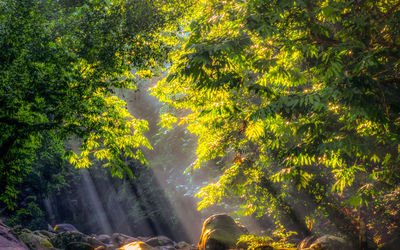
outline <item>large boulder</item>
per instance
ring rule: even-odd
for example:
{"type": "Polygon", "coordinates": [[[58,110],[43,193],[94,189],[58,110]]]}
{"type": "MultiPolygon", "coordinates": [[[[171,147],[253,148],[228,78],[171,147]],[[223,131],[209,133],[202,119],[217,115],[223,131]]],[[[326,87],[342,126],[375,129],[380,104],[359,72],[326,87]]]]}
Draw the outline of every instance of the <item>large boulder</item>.
{"type": "Polygon", "coordinates": [[[353,248],[350,242],[342,238],[336,236],[330,235],[325,235],[323,236],[318,238],[313,242],[309,248],[304,248],[302,249],[313,250],[349,250],[353,249],[353,248]]]}
{"type": "Polygon", "coordinates": [[[21,241],[15,237],[9,228],[0,221],[0,249],[5,250],[28,250],[28,247],[21,241]]]}
{"type": "Polygon", "coordinates": [[[153,247],[149,245],[144,242],[140,241],[137,241],[133,242],[126,244],[119,248],[119,250],[158,250],[157,248],[153,248],[153,247]]]}
{"type": "Polygon", "coordinates": [[[241,225],[237,223],[229,216],[225,214],[217,214],[211,216],[205,220],[203,224],[201,236],[198,244],[199,250],[222,250],[235,248],[237,242],[239,238],[242,234],[247,234],[247,229],[241,225]]]}

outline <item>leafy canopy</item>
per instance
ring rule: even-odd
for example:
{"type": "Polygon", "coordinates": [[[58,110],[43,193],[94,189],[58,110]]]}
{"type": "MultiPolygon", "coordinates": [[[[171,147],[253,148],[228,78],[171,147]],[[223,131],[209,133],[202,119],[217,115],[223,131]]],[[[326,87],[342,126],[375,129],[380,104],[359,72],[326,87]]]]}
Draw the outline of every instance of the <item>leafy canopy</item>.
{"type": "MultiPolygon", "coordinates": [[[[170,53],[171,65],[168,69],[168,75],[153,88],[153,92],[160,100],[177,109],[178,125],[183,125],[198,137],[196,168],[215,158],[231,158],[232,165],[225,165],[224,174],[197,193],[202,200],[199,204],[200,209],[235,200],[240,214],[272,214],[278,222],[286,222],[299,232],[309,234],[312,227],[304,220],[327,217],[342,232],[354,237],[358,229],[354,223],[356,215],[345,208],[358,209],[366,206],[376,213],[381,196],[395,191],[399,183],[399,137],[400,91],[399,87],[400,19],[399,3],[395,1],[361,1],[327,0],[323,1],[291,0],[219,1],[197,1],[188,14],[182,24],[186,29],[173,40],[177,49],[170,53]]],[[[165,115],[164,125],[173,120],[170,115],[165,115]]]]}
{"type": "Polygon", "coordinates": [[[132,174],[123,162],[123,157],[132,157],[144,162],[144,157],[139,147],[151,148],[143,134],[147,128],[147,121],[136,119],[127,111],[125,102],[119,99],[114,92],[120,88],[135,89],[135,76],[130,72],[134,66],[138,69],[150,67],[163,55],[165,48],[153,34],[164,23],[162,1],[132,1],[128,0],[108,1],[104,0],[86,1],[63,1],[5,0],[0,2],[0,126],[1,133],[0,138],[0,200],[12,208],[18,191],[14,187],[30,169],[30,165],[35,158],[35,154],[48,130],[56,132],[55,135],[64,141],[73,139],[81,144],[78,151],[69,151],[65,155],[76,167],[88,167],[93,158],[97,158],[110,168],[114,175],[121,176],[124,172],[132,174]]]}

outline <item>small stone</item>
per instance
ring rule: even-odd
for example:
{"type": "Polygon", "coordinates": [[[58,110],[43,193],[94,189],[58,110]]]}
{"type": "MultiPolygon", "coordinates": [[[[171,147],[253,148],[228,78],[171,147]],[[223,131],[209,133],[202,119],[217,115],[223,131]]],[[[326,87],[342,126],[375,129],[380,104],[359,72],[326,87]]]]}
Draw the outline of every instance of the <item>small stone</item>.
{"type": "Polygon", "coordinates": [[[111,242],[111,238],[110,236],[105,234],[101,234],[101,235],[96,236],[96,239],[100,241],[105,244],[110,244],[111,242]]]}
{"type": "Polygon", "coordinates": [[[94,250],[95,248],[90,245],[90,244],[82,242],[73,242],[69,243],[66,247],[65,250],[94,250]]]}
{"type": "Polygon", "coordinates": [[[111,240],[113,244],[113,245],[119,247],[126,244],[137,241],[141,241],[140,240],[134,237],[129,236],[124,234],[119,233],[115,233],[111,236],[111,240]]]}
{"type": "Polygon", "coordinates": [[[78,231],[72,224],[68,224],[67,223],[63,224],[58,224],[54,227],[54,231],[58,233],[60,232],[77,231],[78,231]]]}
{"type": "Polygon", "coordinates": [[[157,250],[157,248],[154,248],[145,243],[141,241],[136,241],[122,246],[119,250],[157,250]]]}
{"type": "Polygon", "coordinates": [[[168,245],[173,246],[174,244],[174,242],[172,240],[165,236],[159,236],[151,238],[145,242],[147,244],[153,247],[162,246],[166,246],[168,245]]]}

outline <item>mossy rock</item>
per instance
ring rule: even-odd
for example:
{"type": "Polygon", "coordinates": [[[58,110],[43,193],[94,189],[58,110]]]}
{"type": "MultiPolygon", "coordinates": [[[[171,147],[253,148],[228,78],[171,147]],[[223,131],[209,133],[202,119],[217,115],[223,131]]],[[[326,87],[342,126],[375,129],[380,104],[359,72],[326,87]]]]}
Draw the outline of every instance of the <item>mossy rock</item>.
{"type": "Polygon", "coordinates": [[[45,237],[49,240],[56,235],[55,234],[55,233],[44,230],[38,230],[34,231],[35,234],[44,236],[45,237]]]}
{"type": "Polygon", "coordinates": [[[54,246],[58,248],[65,249],[70,243],[75,242],[85,243],[88,244],[94,248],[101,246],[104,246],[104,244],[93,237],[89,236],[77,231],[69,231],[67,232],[63,232],[58,234],[51,238],[51,240],[54,246]]]}
{"type": "Polygon", "coordinates": [[[48,240],[46,236],[32,232],[28,230],[23,230],[18,234],[18,238],[26,244],[31,249],[41,249],[46,248],[50,249],[54,247],[53,246],[52,243],[48,240]]]}
{"type": "Polygon", "coordinates": [[[222,250],[234,248],[236,247],[236,244],[241,235],[247,233],[247,229],[241,225],[237,223],[229,216],[225,214],[216,214],[208,218],[203,224],[202,233],[198,244],[199,250],[217,250],[221,249],[222,250]]]}
{"type": "Polygon", "coordinates": [[[89,244],[88,243],[80,242],[73,242],[69,243],[66,247],[65,250],[94,250],[95,248],[89,244]]]}

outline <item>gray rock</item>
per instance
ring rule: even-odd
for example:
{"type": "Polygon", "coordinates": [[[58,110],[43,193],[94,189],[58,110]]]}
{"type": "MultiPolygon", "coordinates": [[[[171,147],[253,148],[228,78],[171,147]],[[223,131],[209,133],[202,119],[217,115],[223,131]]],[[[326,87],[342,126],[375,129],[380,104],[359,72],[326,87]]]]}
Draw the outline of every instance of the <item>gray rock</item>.
{"type": "Polygon", "coordinates": [[[97,235],[95,238],[105,244],[109,244],[113,241],[111,241],[111,237],[110,236],[105,234],[100,234],[102,235],[97,235]]]}
{"type": "Polygon", "coordinates": [[[156,237],[155,237],[148,239],[145,243],[153,247],[164,246],[174,246],[175,242],[172,241],[172,240],[165,236],[158,236],[156,237]]]}
{"type": "Polygon", "coordinates": [[[165,246],[158,246],[157,248],[161,250],[175,250],[177,249],[173,246],[169,245],[165,246]]]}
{"type": "Polygon", "coordinates": [[[95,248],[89,244],[88,243],[80,242],[73,242],[69,243],[66,247],[65,250],[94,250],[95,248]]]}
{"type": "Polygon", "coordinates": [[[100,247],[104,247],[106,245],[100,241],[99,241],[93,237],[84,234],[80,232],[74,231],[69,231],[67,232],[63,232],[56,235],[51,240],[54,246],[58,248],[65,249],[70,243],[75,242],[85,243],[88,244],[94,248],[100,247]]]}
{"type": "Polygon", "coordinates": [[[176,249],[186,249],[184,250],[188,249],[191,249],[191,245],[190,244],[183,241],[176,243],[175,246],[176,249]]]}
{"type": "Polygon", "coordinates": [[[346,240],[342,238],[331,235],[325,235],[321,237],[320,237],[313,242],[310,247],[305,249],[316,250],[349,250],[353,249],[351,243],[346,240]]]}
{"type": "Polygon", "coordinates": [[[114,233],[111,237],[112,244],[117,247],[119,247],[126,244],[137,241],[141,241],[140,240],[134,237],[129,236],[124,234],[118,233],[114,233]]]}
{"type": "Polygon", "coordinates": [[[151,238],[152,237],[139,236],[135,237],[141,241],[145,242],[151,238]]]}
{"type": "Polygon", "coordinates": [[[9,228],[0,221],[0,249],[5,250],[28,250],[28,247],[21,241],[14,236],[9,228]]]}
{"type": "Polygon", "coordinates": [[[60,232],[77,231],[78,231],[73,225],[69,224],[65,224],[67,223],[63,224],[58,224],[54,227],[54,231],[58,233],[60,232]]]}

